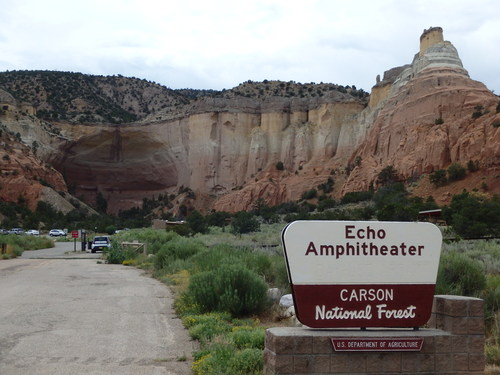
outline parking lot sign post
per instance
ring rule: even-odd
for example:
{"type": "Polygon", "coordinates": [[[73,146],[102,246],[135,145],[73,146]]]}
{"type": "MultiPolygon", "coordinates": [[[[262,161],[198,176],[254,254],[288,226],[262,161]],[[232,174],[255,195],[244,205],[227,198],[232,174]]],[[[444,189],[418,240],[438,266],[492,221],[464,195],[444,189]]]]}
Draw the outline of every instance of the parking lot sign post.
{"type": "Polygon", "coordinates": [[[79,239],[79,231],[77,230],[73,230],[71,233],[72,237],[74,240],[74,252],[76,252],[76,242],[78,237],[79,239]]]}

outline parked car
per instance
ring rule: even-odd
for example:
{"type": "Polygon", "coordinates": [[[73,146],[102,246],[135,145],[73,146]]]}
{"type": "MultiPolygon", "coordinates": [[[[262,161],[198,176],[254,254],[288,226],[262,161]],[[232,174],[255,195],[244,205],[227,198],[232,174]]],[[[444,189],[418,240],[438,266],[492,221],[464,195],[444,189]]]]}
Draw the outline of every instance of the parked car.
{"type": "Polygon", "coordinates": [[[13,234],[20,235],[24,234],[24,230],[21,228],[11,228],[13,229],[9,230],[9,234],[13,234]]]}
{"type": "Polygon", "coordinates": [[[90,249],[91,252],[94,253],[98,250],[99,250],[103,251],[111,248],[111,242],[109,237],[107,236],[96,236],[92,242],[90,249]]]}
{"type": "Polygon", "coordinates": [[[59,229],[53,229],[49,231],[49,236],[53,237],[57,237],[66,236],[66,234],[63,230],[59,229]]]}
{"type": "Polygon", "coordinates": [[[37,236],[39,236],[39,231],[35,229],[31,229],[27,231],[26,230],[26,235],[37,236]]]}
{"type": "Polygon", "coordinates": [[[5,235],[9,234],[9,231],[5,229],[0,228],[0,235],[5,235]]]}

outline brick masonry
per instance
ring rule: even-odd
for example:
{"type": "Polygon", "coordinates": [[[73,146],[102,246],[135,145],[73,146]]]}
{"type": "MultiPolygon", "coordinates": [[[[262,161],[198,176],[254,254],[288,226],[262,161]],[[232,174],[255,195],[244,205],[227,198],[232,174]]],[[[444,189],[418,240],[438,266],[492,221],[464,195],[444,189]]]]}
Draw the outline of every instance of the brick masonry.
{"type": "Polygon", "coordinates": [[[387,374],[392,375],[399,374],[412,375],[417,374],[456,375],[461,374],[476,375],[483,374],[485,365],[484,348],[484,323],[483,300],[469,297],[438,295],[434,299],[431,317],[426,327],[416,331],[409,329],[368,329],[364,331],[357,329],[315,330],[303,327],[276,327],[267,330],[264,357],[264,375],[333,374],[387,374]],[[390,338],[421,337],[425,340],[420,352],[334,352],[331,339],[336,337],[349,337],[353,338],[370,337],[386,337],[390,338]]]}

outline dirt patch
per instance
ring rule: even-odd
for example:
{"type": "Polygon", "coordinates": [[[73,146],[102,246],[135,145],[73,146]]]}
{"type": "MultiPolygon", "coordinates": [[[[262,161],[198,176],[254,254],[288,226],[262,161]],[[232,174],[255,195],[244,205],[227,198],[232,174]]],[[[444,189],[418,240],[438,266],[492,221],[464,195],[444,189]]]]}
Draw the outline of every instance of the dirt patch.
{"type": "Polygon", "coordinates": [[[465,179],[451,183],[441,187],[436,187],[429,181],[429,175],[424,175],[413,185],[408,190],[412,195],[421,197],[425,199],[431,195],[439,206],[450,205],[453,196],[461,193],[465,190],[471,192],[475,191],[488,197],[491,197],[495,194],[500,194],[500,175],[485,174],[478,171],[467,175],[465,179]]]}

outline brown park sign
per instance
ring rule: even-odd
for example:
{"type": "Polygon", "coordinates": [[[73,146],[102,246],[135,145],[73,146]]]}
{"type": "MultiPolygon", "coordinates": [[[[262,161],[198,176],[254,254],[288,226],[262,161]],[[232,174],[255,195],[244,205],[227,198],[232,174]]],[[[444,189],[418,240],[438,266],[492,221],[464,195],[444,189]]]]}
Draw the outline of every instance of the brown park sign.
{"type": "Polygon", "coordinates": [[[403,222],[306,221],[296,221],[283,228],[282,238],[297,318],[304,325],[315,328],[358,327],[417,327],[426,323],[430,317],[442,242],[441,232],[435,225],[427,223],[403,222]]]}

